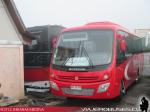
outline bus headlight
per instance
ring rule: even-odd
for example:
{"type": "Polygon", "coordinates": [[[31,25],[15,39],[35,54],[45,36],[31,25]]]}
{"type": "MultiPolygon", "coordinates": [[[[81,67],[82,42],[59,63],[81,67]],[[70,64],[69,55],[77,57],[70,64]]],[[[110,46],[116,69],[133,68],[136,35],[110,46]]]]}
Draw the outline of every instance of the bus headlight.
{"type": "Polygon", "coordinates": [[[107,90],[110,85],[110,83],[104,83],[106,84],[102,84],[98,87],[98,91],[96,92],[101,93],[107,91],[107,90]]]}
{"type": "Polygon", "coordinates": [[[50,81],[50,84],[51,88],[55,89],[55,90],[59,91],[59,89],[56,83],[52,81],[50,81]]]}

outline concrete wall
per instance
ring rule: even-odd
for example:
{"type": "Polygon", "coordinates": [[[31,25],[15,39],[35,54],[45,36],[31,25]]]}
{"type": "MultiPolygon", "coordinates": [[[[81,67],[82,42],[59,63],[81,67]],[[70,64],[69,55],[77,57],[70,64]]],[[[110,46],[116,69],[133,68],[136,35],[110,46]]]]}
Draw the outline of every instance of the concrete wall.
{"type": "Polygon", "coordinates": [[[24,81],[23,58],[23,46],[21,40],[22,37],[21,36],[18,32],[15,25],[3,2],[3,0],[0,0],[0,85],[1,85],[0,89],[0,93],[4,94],[4,96],[12,97],[17,98],[22,98],[24,95],[24,81]]]}
{"type": "Polygon", "coordinates": [[[8,42],[19,42],[17,43],[21,42],[18,36],[20,36],[19,33],[18,33],[16,28],[10,17],[10,16],[7,12],[7,10],[6,10],[4,5],[3,5],[1,0],[0,1],[0,41],[1,43],[4,42],[2,43],[10,41],[8,42]]]}
{"type": "Polygon", "coordinates": [[[12,97],[20,99],[21,98],[23,98],[24,94],[24,84],[23,67],[23,46],[21,45],[0,45],[0,83],[1,87],[0,88],[0,93],[4,94],[6,96],[12,97]]]}

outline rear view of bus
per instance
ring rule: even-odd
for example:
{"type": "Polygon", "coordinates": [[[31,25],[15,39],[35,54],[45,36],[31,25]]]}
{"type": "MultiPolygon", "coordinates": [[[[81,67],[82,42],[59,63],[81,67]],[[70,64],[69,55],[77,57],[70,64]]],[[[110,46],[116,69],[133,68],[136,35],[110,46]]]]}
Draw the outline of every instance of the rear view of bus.
{"type": "MultiPolygon", "coordinates": [[[[51,66],[50,73],[50,81],[52,93],[58,96],[63,96],[73,98],[80,98],[103,99],[111,99],[121,95],[125,90],[137,77],[137,73],[133,77],[133,73],[129,74],[126,73],[133,72],[125,69],[131,68],[131,62],[135,57],[133,56],[129,57],[122,61],[118,65],[117,58],[118,49],[117,32],[120,30],[125,30],[121,26],[108,22],[97,22],[93,23],[90,23],[80,27],[70,28],[64,30],[61,34],[55,50],[51,66]],[[125,74],[129,77],[134,79],[125,79],[125,74]]],[[[119,52],[125,52],[126,45],[126,41],[121,41],[119,44],[121,47],[119,52]]],[[[138,69],[137,65],[132,67],[138,69]]],[[[120,37],[123,38],[125,37],[120,37]]],[[[121,53],[124,54],[126,53],[121,53]]]]}

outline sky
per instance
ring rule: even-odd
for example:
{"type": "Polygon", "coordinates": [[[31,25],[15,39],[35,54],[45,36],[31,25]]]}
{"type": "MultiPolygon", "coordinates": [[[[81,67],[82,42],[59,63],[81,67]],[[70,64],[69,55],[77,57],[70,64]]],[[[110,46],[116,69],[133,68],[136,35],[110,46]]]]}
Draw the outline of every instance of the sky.
{"type": "Polygon", "coordinates": [[[81,26],[89,22],[93,22],[106,21],[114,22],[123,26],[128,29],[133,33],[134,29],[141,28],[150,28],[150,0],[14,0],[22,19],[23,19],[25,26],[28,27],[34,26],[45,25],[49,24],[50,25],[61,25],[67,27],[81,26]]]}

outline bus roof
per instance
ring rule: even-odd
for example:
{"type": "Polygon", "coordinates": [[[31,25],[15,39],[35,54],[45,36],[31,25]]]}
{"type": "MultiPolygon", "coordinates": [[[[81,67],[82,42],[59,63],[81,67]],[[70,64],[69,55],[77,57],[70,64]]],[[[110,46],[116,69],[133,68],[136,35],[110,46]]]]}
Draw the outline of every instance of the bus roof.
{"type": "Polygon", "coordinates": [[[122,30],[131,34],[133,33],[128,32],[130,31],[125,28],[115,23],[110,22],[106,21],[107,22],[94,22],[88,23],[82,26],[69,28],[64,29],[63,32],[71,31],[78,30],[93,29],[111,29],[118,30],[122,30]]]}

